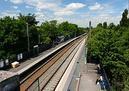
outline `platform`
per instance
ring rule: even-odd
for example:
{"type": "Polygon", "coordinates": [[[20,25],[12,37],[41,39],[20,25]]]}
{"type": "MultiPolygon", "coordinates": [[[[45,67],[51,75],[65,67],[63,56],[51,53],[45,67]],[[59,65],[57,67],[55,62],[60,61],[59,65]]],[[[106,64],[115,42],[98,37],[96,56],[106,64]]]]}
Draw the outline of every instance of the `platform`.
{"type": "Polygon", "coordinates": [[[76,68],[71,82],[69,86],[69,87],[68,91],[101,91],[101,86],[98,84],[97,86],[96,81],[99,75],[97,73],[97,65],[93,63],[86,63],[85,51],[85,47],[81,57],[80,56],[80,60],[78,60],[76,68]]]}
{"type": "Polygon", "coordinates": [[[45,58],[58,50],[72,41],[76,39],[77,38],[73,38],[73,39],[67,41],[57,45],[56,46],[45,51],[39,54],[40,55],[34,58],[31,58],[21,63],[20,62],[20,66],[16,68],[11,68],[6,71],[15,72],[17,72],[19,74],[23,72],[31,67],[41,61],[45,58]]]}
{"type": "Polygon", "coordinates": [[[0,74],[0,91],[15,91],[19,91],[19,76],[15,73],[6,71],[2,71],[1,69],[0,74]],[[11,90],[9,90],[9,89],[10,89],[11,90]]]}

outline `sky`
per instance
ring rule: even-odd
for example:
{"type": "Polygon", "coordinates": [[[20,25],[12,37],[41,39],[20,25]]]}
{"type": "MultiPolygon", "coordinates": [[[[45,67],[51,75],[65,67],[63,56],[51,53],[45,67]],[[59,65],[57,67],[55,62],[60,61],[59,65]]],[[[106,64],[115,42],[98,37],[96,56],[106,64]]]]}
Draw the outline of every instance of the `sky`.
{"type": "Polygon", "coordinates": [[[68,21],[75,24],[79,25],[81,27],[87,27],[89,23],[90,20],[92,24],[92,26],[96,26],[99,22],[100,23],[107,21],[108,24],[112,22],[116,24],[118,24],[121,18],[121,15],[124,10],[124,9],[128,8],[128,0],[0,0],[0,17],[9,16],[13,17],[14,16],[16,17],[21,13],[25,15],[26,15],[29,13],[35,14],[36,15],[36,19],[41,23],[38,24],[40,24],[45,21],[56,20],[58,20],[59,23],[64,21],[68,21]]]}

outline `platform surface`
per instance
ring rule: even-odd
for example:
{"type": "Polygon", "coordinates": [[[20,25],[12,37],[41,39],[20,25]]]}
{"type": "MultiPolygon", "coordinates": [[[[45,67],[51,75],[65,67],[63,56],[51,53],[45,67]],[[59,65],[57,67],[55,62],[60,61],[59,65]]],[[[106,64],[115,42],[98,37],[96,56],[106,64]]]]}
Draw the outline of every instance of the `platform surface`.
{"type": "Polygon", "coordinates": [[[15,73],[6,71],[1,70],[0,73],[0,82],[2,82],[3,81],[16,75],[15,73]]]}
{"type": "Polygon", "coordinates": [[[59,49],[61,49],[59,48],[65,45],[71,41],[75,39],[76,38],[72,39],[57,45],[56,46],[45,51],[39,54],[40,55],[34,58],[31,58],[21,63],[20,62],[20,66],[16,68],[11,68],[6,71],[14,72],[22,73],[23,71],[35,64],[39,61],[41,60],[39,59],[42,59],[49,55],[55,51],[59,49]],[[18,71],[19,71],[20,72],[18,72],[18,71]]]}
{"type": "Polygon", "coordinates": [[[99,84],[97,86],[96,81],[98,77],[99,77],[96,70],[97,66],[96,65],[91,63],[87,63],[87,67],[86,68],[87,72],[86,73],[82,73],[80,77],[80,81],[79,88],[78,87],[79,91],[101,91],[101,88],[99,84]]]}
{"type": "Polygon", "coordinates": [[[97,72],[97,65],[93,63],[86,63],[85,51],[85,47],[81,57],[80,56],[80,60],[78,60],[76,68],[71,82],[69,87],[68,91],[101,91],[101,86],[98,84],[97,86],[96,81],[99,76],[97,72]]]}

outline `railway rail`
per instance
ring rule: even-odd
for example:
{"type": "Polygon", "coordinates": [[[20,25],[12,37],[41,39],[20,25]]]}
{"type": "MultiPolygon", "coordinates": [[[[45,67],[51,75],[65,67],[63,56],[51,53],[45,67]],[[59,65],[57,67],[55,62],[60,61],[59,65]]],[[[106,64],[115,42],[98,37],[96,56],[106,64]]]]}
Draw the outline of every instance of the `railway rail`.
{"type": "Polygon", "coordinates": [[[62,63],[61,63],[59,67],[56,71],[54,75],[53,73],[53,75],[48,82],[44,87],[44,88],[41,89],[44,91],[53,91],[57,88],[56,87],[58,84],[65,71],[69,65],[71,61],[76,53],[79,47],[78,44],[80,44],[81,41],[80,41],[74,46],[76,47],[72,47],[71,50],[70,54],[65,58],[67,59],[64,59],[62,63]]]}
{"type": "Polygon", "coordinates": [[[25,71],[24,73],[20,74],[20,91],[44,91],[55,90],[55,89],[63,74],[67,68],[67,66],[71,63],[69,62],[73,59],[72,58],[75,54],[79,47],[79,45],[84,38],[85,37],[80,37],[75,40],[71,42],[67,45],[62,48],[57,52],[56,53],[51,55],[51,56],[46,58],[42,61],[38,63],[32,67],[31,68],[29,71],[25,71]]]}

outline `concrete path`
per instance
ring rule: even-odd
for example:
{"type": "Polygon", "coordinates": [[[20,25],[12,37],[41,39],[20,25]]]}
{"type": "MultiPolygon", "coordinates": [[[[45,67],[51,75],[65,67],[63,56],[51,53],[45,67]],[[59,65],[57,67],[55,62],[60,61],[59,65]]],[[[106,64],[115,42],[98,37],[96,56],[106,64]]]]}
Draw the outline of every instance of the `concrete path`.
{"type": "Polygon", "coordinates": [[[82,73],[80,77],[79,91],[101,91],[100,86],[101,85],[97,85],[96,82],[96,81],[98,77],[97,70],[96,71],[97,67],[96,65],[91,63],[87,63],[86,66],[87,66],[85,70],[87,70],[87,72],[86,73],[82,73]]]}

